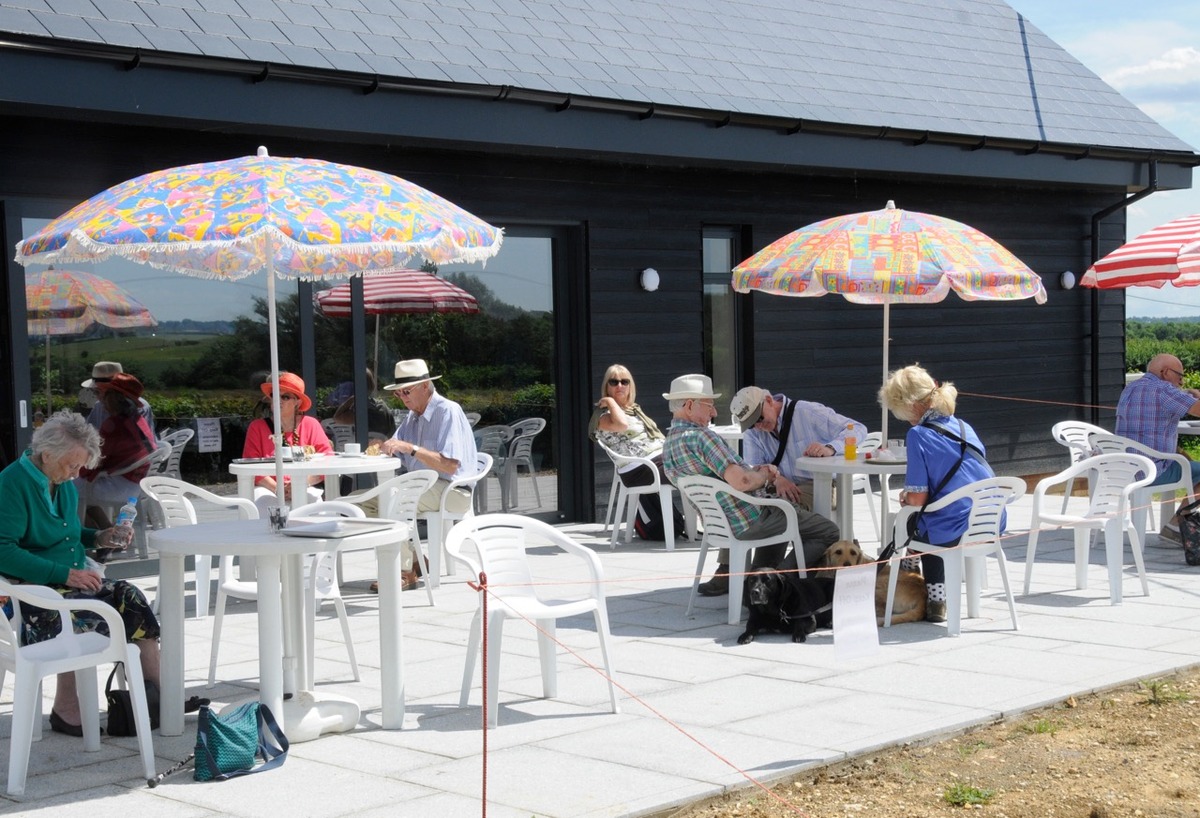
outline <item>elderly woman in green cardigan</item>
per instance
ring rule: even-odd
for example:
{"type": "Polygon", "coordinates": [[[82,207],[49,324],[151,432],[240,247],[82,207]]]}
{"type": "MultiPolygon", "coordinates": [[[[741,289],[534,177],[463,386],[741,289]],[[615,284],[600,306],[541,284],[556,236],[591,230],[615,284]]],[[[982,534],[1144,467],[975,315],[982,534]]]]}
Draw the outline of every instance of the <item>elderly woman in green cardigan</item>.
{"type": "MultiPolygon", "coordinates": [[[[96,430],[80,415],[64,410],[53,415],[33,433],[30,449],[0,473],[0,573],[12,581],[49,586],[67,599],[88,598],[105,600],[121,613],[127,638],[139,646],[144,677],[148,685],[159,683],[159,624],[141,590],[127,582],[105,579],[88,558],[85,550],[92,548],[122,549],[127,546],[127,535],[113,527],[101,531],[82,527],[78,513],[78,495],[72,480],[82,468],[95,466],[100,457],[100,439],[96,430]]],[[[49,723],[53,731],[82,736],[81,721],[73,673],[59,674],[49,723]]],[[[58,613],[23,604],[24,642],[28,644],[51,638],[60,630],[58,613]]],[[[84,612],[73,613],[71,624],[77,632],[96,631],[107,634],[107,625],[84,612]]]]}

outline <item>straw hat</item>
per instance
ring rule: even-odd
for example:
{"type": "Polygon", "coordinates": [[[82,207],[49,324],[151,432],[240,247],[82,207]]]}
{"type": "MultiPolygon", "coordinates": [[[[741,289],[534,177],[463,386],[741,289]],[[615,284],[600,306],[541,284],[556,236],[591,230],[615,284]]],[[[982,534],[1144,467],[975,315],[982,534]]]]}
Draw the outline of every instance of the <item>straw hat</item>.
{"type": "Polygon", "coordinates": [[[97,384],[111,380],[114,375],[124,372],[121,364],[117,362],[100,361],[94,364],[92,372],[92,377],[80,384],[85,388],[95,388],[97,384]]]}
{"type": "Polygon", "coordinates": [[[426,362],[422,359],[410,359],[396,362],[394,373],[394,383],[383,387],[385,390],[392,391],[404,388],[415,384],[438,379],[442,376],[431,376],[426,362]]]}
{"type": "Polygon", "coordinates": [[[672,382],[670,391],[663,394],[663,398],[667,400],[702,399],[715,399],[721,397],[720,393],[713,394],[712,380],[709,376],[698,374],[690,374],[675,378],[672,382]]]}

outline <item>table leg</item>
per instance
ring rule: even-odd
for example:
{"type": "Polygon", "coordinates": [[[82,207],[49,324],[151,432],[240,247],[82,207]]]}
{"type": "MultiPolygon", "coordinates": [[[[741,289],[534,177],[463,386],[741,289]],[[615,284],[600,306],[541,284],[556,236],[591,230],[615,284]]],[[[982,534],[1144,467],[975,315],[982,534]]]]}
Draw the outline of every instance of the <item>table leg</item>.
{"type": "Polygon", "coordinates": [[[280,635],[284,631],[281,585],[281,558],[277,555],[259,556],[257,562],[258,597],[258,621],[260,700],[275,714],[283,714],[283,640],[280,635]]]}
{"type": "Polygon", "coordinates": [[[838,515],[837,522],[842,539],[852,539],[854,531],[853,514],[853,475],[848,473],[838,473],[837,477],[838,493],[838,515]]]}
{"type": "Polygon", "coordinates": [[[380,647],[382,682],[382,728],[387,729],[400,729],[403,725],[405,708],[401,637],[403,619],[400,595],[401,583],[401,550],[405,540],[397,538],[396,542],[376,548],[379,587],[380,647]]]}
{"type": "Polygon", "coordinates": [[[832,509],[832,490],[833,476],[828,473],[814,473],[813,479],[814,491],[813,508],[814,512],[832,521],[834,519],[832,509]]]}
{"type": "Polygon", "coordinates": [[[161,671],[160,733],[165,736],[178,736],[184,732],[184,555],[178,554],[160,553],[160,568],[158,596],[161,633],[161,671]]]}
{"type": "Polygon", "coordinates": [[[307,645],[307,629],[310,625],[305,614],[305,605],[303,555],[291,554],[282,559],[281,578],[281,599],[283,626],[283,682],[285,692],[294,694],[301,690],[312,689],[312,681],[308,676],[307,645]]]}

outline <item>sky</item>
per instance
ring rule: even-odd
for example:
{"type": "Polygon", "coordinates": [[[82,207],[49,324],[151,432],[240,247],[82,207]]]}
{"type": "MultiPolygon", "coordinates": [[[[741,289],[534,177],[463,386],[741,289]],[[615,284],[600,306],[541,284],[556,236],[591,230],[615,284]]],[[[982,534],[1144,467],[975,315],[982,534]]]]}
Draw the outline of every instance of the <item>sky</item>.
{"type": "MultiPolygon", "coordinates": [[[[1009,5],[1118,91],[1195,150],[1200,150],[1200,1],[1183,0],[1008,0],[1009,5]]],[[[1127,240],[1135,238],[1153,227],[1182,216],[1200,213],[1200,173],[1195,173],[1191,190],[1154,193],[1129,208],[1127,240]]],[[[1179,317],[1200,316],[1200,288],[1166,288],[1135,287],[1127,289],[1127,317],[1179,317]]]]}
{"type": "MultiPolygon", "coordinates": [[[[1200,151],[1200,2],[1190,0],[1009,0],[1009,5],[1180,139],[1200,151]]],[[[255,276],[234,284],[190,279],[123,261],[99,265],[95,271],[125,286],[161,320],[227,320],[250,311],[252,295],[265,295],[265,277],[255,276]]],[[[1155,193],[1129,208],[1127,237],[1131,239],[1160,224],[1182,216],[1200,213],[1200,191],[1192,190],[1155,193]]],[[[1128,316],[1200,317],[1200,288],[1168,288],[1131,288],[1128,293],[1128,316]]],[[[534,309],[548,309],[549,303],[530,303],[530,294],[539,290],[522,281],[525,262],[515,243],[484,269],[475,264],[471,269],[495,286],[501,299],[534,309]]],[[[43,223],[24,225],[27,236],[43,223]]],[[[1200,187],[1200,173],[1193,183],[1200,187]]]]}

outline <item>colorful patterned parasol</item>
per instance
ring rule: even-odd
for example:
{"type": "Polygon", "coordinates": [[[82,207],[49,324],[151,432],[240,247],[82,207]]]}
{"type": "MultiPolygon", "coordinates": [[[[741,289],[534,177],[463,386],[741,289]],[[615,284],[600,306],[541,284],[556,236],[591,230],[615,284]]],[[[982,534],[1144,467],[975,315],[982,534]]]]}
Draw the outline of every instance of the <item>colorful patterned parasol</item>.
{"type": "Polygon", "coordinates": [[[1142,285],[1160,288],[1168,282],[1177,287],[1200,286],[1200,214],[1179,218],[1154,228],[1126,243],[1092,265],[1083,276],[1081,285],[1103,289],[1114,289],[1137,285],[1142,285]]]}
{"type": "Polygon", "coordinates": [[[50,411],[51,398],[49,377],[50,361],[49,341],[51,336],[75,335],[85,333],[98,325],[116,329],[157,326],[157,322],[146,307],[126,291],[111,281],[86,272],[50,268],[40,272],[26,274],[27,335],[45,337],[47,413],[50,411]]]}
{"type": "MultiPolygon", "coordinates": [[[[837,292],[853,303],[884,305],[883,377],[887,378],[891,303],[941,302],[952,289],[966,300],[1004,300],[1034,298],[1039,305],[1047,300],[1040,277],[995,240],[972,227],[953,220],[924,213],[900,210],[890,200],[885,209],[836,217],[820,221],[782,237],[734,268],[732,286],[737,292],[761,291],[784,296],[814,297],[837,292]]],[[[887,440],[887,413],[884,409],[881,424],[883,439],[887,440]]]]}
{"type": "MultiPolygon", "coordinates": [[[[270,157],[262,147],[255,156],[156,171],[115,186],[74,207],[33,236],[17,243],[16,260],[24,265],[123,258],[190,275],[233,280],[266,269],[275,430],[280,429],[274,278],[312,279],[397,270],[420,258],[439,263],[483,261],[499,252],[503,233],[448,201],[403,179],[376,171],[311,159],[270,157]]],[[[275,439],[280,504],[283,500],[281,444],[275,439]]]]}

